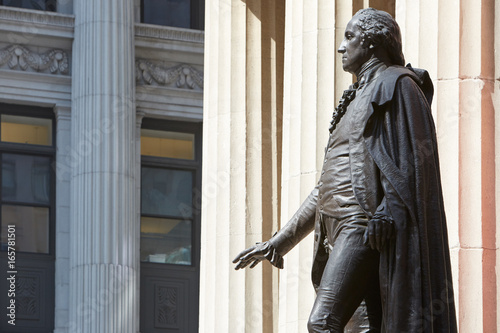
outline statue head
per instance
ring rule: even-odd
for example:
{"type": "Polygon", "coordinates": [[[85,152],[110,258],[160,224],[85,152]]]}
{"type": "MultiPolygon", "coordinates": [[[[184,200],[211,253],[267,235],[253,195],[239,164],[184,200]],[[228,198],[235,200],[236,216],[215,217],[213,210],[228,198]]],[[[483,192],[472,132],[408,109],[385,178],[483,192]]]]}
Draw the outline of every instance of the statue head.
{"type": "Polygon", "coordinates": [[[392,16],[387,12],[371,8],[366,8],[358,11],[353,18],[358,18],[358,26],[361,31],[361,37],[363,46],[368,47],[371,45],[385,49],[392,64],[404,66],[405,62],[404,56],[402,50],[402,40],[399,26],[392,16]]]}
{"type": "Polygon", "coordinates": [[[388,65],[404,65],[404,57],[402,53],[401,33],[399,27],[395,21],[388,13],[371,8],[358,11],[349,22],[346,27],[344,38],[337,51],[342,54],[342,62],[344,70],[353,74],[357,75],[364,64],[374,56],[388,65]]]}

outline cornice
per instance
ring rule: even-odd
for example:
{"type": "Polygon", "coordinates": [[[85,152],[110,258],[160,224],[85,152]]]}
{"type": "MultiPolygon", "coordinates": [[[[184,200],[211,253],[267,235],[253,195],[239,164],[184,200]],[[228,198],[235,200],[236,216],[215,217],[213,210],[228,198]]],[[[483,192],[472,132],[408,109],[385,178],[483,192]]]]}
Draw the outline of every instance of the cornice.
{"type": "Polygon", "coordinates": [[[74,28],[74,16],[72,15],[63,14],[45,11],[30,10],[26,9],[17,8],[0,6],[0,20],[5,20],[28,23],[34,24],[47,25],[70,28],[74,28]]]}
{"type": "Polygon", "coordinates": [[[204,43],[204,33],[203,31],[187,29],[154,25],[139,23],[135,24],[135,36],[138,37],[154,38],[158,39],[171,40],[185,42],[199,43],[202,44],[204,43]]]}
{"type": "Polygon", "coordinates": [[[70,121],[71,119],[71,108],[70,106],[66,106],[56,105],[54,108],[54,112],[58,123],[61,121],[70,121]]]}

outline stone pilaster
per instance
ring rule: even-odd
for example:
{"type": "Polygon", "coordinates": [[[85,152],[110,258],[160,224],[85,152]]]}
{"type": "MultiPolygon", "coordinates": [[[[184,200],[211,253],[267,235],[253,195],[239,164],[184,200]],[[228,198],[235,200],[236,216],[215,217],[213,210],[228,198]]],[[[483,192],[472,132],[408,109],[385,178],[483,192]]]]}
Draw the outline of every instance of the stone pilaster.
{"type": "Polygon", "coordinates": [[[134,75],[133,12],[133,0],[90,1],[76,0],[73,5],[76,16],[73,54],[72,87],[72,112],[71,141],[73,161],[71,184],[70,237],[71,244],[70,261],[70,332],[115,333],[138,332],[138,304],[137,281],[139,263],[137,259],[138,247],[137,237],[136,186],[136,120],[134,103],[135,89],[134,75]]]}
{"type": "Polygon", "coordinates": [[[276,308],[272,285],[276,285],[277,271],[265,263],[251,270],[234,271],[231,261],[240,251],[256,242],[268,239],[278,227],[278,220],[281,143],[281,88],[282,72],[278,67],[282,41],[284,1],[271,2],[260,0],[242,1],[215,0],[206,2],[205,79],[204,102],[202,244],[200,302],[200,332],[273,332],[276,308]]]}
{"type": "Polygon", "coordinates": [[[459,178],[459,236],[460,240],[459,261],[459,306],[460,330],[465,332],[494,330],[497,325],[497,305],[496,278],[494,273],[496,251],[495,180],[495,162],[493,158],[495,151],[495,113],[492,99],[494,83],[494,20],[495,2],[491,0],[462,0],[460,4],[461,8],[461,16],[459,74],[459,178]],[[480,320],[472,319],[471,314],[480,320]]]}
{"type": "MultiPolygon", "coordinates": [[[[328,137],[328,129],[335,102],[334,83],[338,86],[337,77],[342,81],[351,81],[350,76],[342,73],[337,76],[335,70],[337,42],[335,38],[336,33],[337,9],[341,4],[322,0],[314,1],[295,0],[287,2],[286,12],[284,92],[283,138],[282,197],[281,221],[283,226],[295,212],[316,184],[323,161],[324,151],[328,137]]],[[[285,269],[280,273],[279,332],[303,332],[307,326],[307,322],[315,296],[310,277],[313,248],[313,239],[310,235],[285,256],[285,269]]],[[[352,8],[348,14],[350,19],[352,8]]]]}
{"type": "Polygon", "coordinates": [[[68,332],[69,314],[69,275],[70,245],[69,241],[70,225],[70,189],[71,167],[68,162],[70,157],[71,147],[71,136],[70,132],[71,124],[71,116],[70,107],[57,105],[54,109],[56,120],[56,144],[57,150],[55,167],[56,171],[56,218],[57,216],[56,231],[55,290],[55,326],[54,333],[68,332]]]}

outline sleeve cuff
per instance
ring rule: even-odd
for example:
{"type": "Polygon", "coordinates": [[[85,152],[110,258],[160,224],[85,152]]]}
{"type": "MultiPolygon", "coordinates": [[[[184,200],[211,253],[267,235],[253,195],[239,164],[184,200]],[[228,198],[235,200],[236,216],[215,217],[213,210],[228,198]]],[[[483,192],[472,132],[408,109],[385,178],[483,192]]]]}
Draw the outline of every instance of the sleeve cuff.
{"type": "Polygon", "coordinates": [[[283,269],[284,265],[284,261],[282,256],[278,253],[275,247],[268,241],[266,245],[265,252],[264,256],[272,265],[280,269],[283,269]]]}

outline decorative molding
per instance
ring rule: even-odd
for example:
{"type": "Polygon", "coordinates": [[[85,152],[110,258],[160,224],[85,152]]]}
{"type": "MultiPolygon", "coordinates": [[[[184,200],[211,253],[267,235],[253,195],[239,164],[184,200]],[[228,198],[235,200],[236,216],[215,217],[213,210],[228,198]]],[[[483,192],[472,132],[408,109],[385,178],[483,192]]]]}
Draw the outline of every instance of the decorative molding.
{"type": "Polygon", "coordinates": [[[12,45],[0,51],[0,67],[7,64],[9,68],[13,70],[18,69],[25,71],[30,68],[38,72],[48,72],[52,74],[68,74],[69,70],[69,63],[68,56],[65,51],[58,49],[53,49],[43,53],[36,53],[29,50],[25,47],[20,45],[12,45]]]}
{"type": "Polygon", "coordinates": [[[157,328],[175,328],[178,324],[178,315],[177,311],[178,303],[178,289],[173,287],[161,286],[156,286],[156,292],[155,299],[156,297],[155,314],[155,323],[157,328]]]}
{"type": "Polygon", "coordinates": [[[136,80],[138,84],[149,85],[174,86],[178,88],[184,88],[196,90],[198,87],[201,91],[203,88],[203,73],[191,66],[186,64],[180,64],[168,68],[156,65],[146,60],[140,59],[136,61],[136,80]]]}
{"type": "Polygon", "coordinates": [[[145,112],[139,110],[137,111],[136,112],[136,126],[139,130],[139,132],[142,124],[142,121],[144,117],[146,114],[145,112]]]}
{"type": "Polygon", "coordinates": [[[135,36],[170,40],[199,43],[204,43],[204,33],[203,31],[169,27],[155,25],[143,24],[135,24],[135,36]]]}
{"type": "Polygon", "coordinates": [[[17,312],[19,319],[40,319],[40,303],[39,294],[40,282],[38,277],[32,276],[18,276],[16,282],[17,295],[16,296],[17,312]]]}
{"type": "Polygon", "coordinates": [[[7,7],[0,7],[0,20],[7,20],[30,23],[35,24],[50,25],[74,28],[74,16],[56,13],[45,11],[40,11],[17,8],[7,7]]]}
{"type": "Polygon", "coordinates": [[[54,111],[56,118],[56,120],[58,124],[63,121],[71,121],[71,107],[69,106],[65,106],[57,105],[54,107],[54,111]]]}

